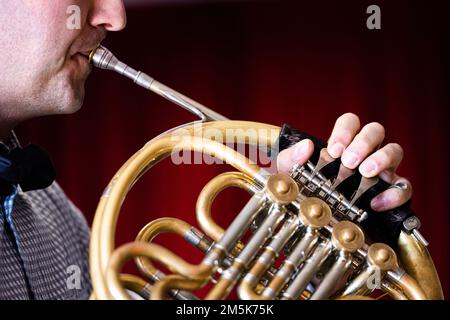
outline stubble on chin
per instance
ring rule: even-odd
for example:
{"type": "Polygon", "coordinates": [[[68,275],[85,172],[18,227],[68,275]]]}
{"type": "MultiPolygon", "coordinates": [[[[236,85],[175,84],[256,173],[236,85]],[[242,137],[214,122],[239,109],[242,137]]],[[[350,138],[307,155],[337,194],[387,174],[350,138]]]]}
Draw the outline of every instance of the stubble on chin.
{"type": "Polygon", "coordinates": [[[50,80],[41,90],[39,94],[35,99],[34,111],[36,112],[35,116],[56,115],[72,114],[80,110],[84,101],[85,95],[85,85],[88,75],[74,78],[69,74],[65,73],[61,73],[50,80]]]}

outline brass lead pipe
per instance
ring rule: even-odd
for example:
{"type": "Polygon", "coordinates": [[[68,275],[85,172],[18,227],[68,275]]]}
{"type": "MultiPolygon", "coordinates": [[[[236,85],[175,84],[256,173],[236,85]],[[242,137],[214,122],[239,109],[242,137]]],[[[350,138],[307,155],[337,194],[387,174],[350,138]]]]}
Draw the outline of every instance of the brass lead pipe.
{"type": "Polygon", "coordinates": [[[199,116],[203,121],[220,120],[228,120],[227,118],[199,103],[193,100],[157,81],[143,72],[134,69],[117,59],[109,50],[102,46],[98,46],[95,50],[92,51],[89,57],[89,61],[95,66],[102,69],[111,70],[116,72],[133,80],[137,84],[157,94],[187,110],[199,116]]]}

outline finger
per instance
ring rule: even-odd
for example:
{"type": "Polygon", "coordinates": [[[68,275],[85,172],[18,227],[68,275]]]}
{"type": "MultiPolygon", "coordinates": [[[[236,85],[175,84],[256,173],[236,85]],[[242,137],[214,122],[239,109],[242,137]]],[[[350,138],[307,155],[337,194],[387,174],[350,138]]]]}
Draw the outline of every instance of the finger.
{"type": "Polygon", "coordinates": [[[363,161],[359,167],[359,172],[364,176],[369,178],[377,175],[384,171],[388,171],[393,174],[401,162],[403,158],[403,151],[402,147],[398,144],[394,143],[390,143],[378,150],[363,161]]]}
{"type": "Polygon", "coordinates": [[[374,122],[366,125],[355,137],[349,146],[345,150],[342,156],[342,163],[347,167],[351,169],[355,168],[371,153],[378,148],[384,139],[385,135],[385,131],[383,126],[378,123],[374,122]]]}
{"type": "Polygon", "coordinates": [[[352,113],[345,113],[337,119],[331,135],[328,141],[328,145],[327,150],[330,155],[334,158],[339,158],[342,154],[347,146],[349,145],[360,128],[360,122],[359,117],[352,113]]]}
{"type": "Polygon", "coordinates": [[[286,172],[286,173],[290,172],[294,164],[304,164],[311,156],[313,152],[314,148],[313,142],[308,139],[304,139],[293,146],[280,152],[277,158],[277,167],[280,172],[286,172]]]}
{"type": "Polygon", "coordinates": [[[412,196],[413,191],[411,183],[407,179],[397,176],[392,183],[396,186],[392,187],[373,198],[371,202],[371,207],[376,211],[380,212],[389,210],[400,206],[407,202],[412,196]]]}

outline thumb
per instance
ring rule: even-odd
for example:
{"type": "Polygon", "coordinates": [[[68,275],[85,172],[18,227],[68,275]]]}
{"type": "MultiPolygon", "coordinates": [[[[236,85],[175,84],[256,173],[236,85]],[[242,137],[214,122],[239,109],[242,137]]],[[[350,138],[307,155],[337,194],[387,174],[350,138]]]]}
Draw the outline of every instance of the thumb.
{"type": "Polygon", "coordinates": [[[299,164],[303,165],[311,156],[313,152],[314,148],[313,142],[308,139],[304,139],[291,147],[280,152],[277,158],[277,163],[278,171],[281,172],[289,173],[295,164],[299,164]]]}

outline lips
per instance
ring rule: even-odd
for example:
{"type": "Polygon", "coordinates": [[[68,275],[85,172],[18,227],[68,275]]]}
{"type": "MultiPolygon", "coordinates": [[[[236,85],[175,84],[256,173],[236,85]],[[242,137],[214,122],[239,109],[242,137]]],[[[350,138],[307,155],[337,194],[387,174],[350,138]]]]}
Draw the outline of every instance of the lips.
{"type": "Polygon", "coordinates": [[[84,52],[80,52],[78,53],[84,56],[89,57],[91,51],[85,51],[84,52]]]}
{"type": "Polygon", "coordinates": [[[71,60],[74,64],[72,65],[74,73],[79,74],[79,73],[83,74],[87,76],[90,72],[92,68],[90,64],[87,56],[81,53],[78,53],[73,56],[71,60]]]}
{"type": "Polygon", "coordinates": [[[89,57],[91,55],[92,51],[96,49],[98,47],[96,46],[91,49],[83,51],[81,51],[78,53],[87,57],[89,57]]]}
{"type": "Polygon", "coordinates": [[[93,49],[89,50],[86,50],[78,51],[74,54],[73,55],[73,56],[77,56],[79,55],[85,58],[89,59],[89,57],[93,49]]]}
{"type": "Polygon", "coordinates": [[[85,56],[89,56],[92,51],[93,50],[98,47],[101,42],[106,38],[106,30],[100,29],[96,29],[95,31],[84,34],[79,36],[72,44],[70,50],[73,54],[77,54],[77,53],[81,54],[85,56]]]}

